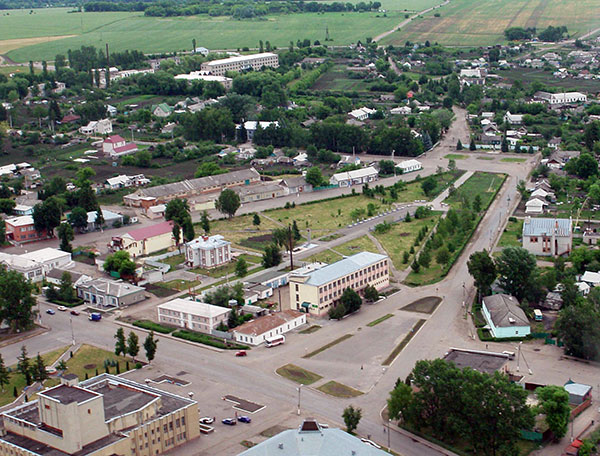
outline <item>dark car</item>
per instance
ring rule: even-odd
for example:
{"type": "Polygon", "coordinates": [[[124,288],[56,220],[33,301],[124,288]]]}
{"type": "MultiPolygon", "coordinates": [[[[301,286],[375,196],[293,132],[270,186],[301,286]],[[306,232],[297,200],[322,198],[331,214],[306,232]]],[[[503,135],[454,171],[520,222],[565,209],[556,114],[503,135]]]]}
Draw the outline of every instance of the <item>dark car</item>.
{"type": "Polygon", "coordinates": [[[237,357],[243,357],[247,356],[247,352],[244,350],[239,350],[241,351],[237,351],[235,355],[237,357]]]}
{"type": "Polygon", "coordinates": [[[52,309],[48,309],[47,308],[46,313],[50,315],[55,315],[56,312],[52,309]]]}
{"type": "Polygon", "coordinates": [[[247,416],[239,416],[237,420],[243,423],[251,423],[251,418],[247,416]]]}
{"type": "Polygon", "coordinates": [[[222,420],[222,423],[226,425],[232,426],[236,425],[236,421],[232,418],[226,418],[222,420]]]}
{"type": "Polygon", "coordinates": [[[70,314],[76,316],[80,315],[80,312],[76,310],[72,310],[71,309],[70,314]]]}

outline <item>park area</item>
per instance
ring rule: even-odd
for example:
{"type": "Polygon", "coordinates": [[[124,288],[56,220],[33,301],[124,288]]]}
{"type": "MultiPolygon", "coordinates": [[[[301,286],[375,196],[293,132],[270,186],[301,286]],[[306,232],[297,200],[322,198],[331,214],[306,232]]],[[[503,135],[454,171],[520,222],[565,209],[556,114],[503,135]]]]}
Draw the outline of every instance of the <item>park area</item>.
{"type": "Polygon", "coordinates": [[[600,11],[597,0],[565,0],[559,1],[537,0],[513,0],[509,1],[487,0],[453,0],[448,4],[417,18],[401,29],[385,38],[381,44],[404,45],[405,41],[420,42],[428,41],[453,46],[481,46],[498,44],[506,41],[503,33],[505,29],[512,27],[535,27],[540,30],[550,26],[567,26],[571,37],[577,37],[597,27],[600,22],[600,11]]]}

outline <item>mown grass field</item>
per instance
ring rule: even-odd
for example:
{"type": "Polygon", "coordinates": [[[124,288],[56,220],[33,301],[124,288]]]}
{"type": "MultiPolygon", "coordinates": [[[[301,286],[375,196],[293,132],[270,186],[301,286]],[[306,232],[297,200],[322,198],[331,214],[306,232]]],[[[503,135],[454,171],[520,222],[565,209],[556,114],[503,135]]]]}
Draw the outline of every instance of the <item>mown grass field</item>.
{"type": "Polygon", "coordinates": [[[498,243],[498,248],[500,249],[511,246],[514,247],[521,247],[522,245],[521,239],[523,226],[523,219],[518,219],[515,221],[509,221],[498,243]]]}
{"type": "Polygon", "coordinates": [[[322,262],[330,264],[337,261],[341,260],[343,256],[349,256],[364,251],[369,251],[374,253],[378,253],[377,247],[369,237],[365,235],[347,242],[338,246],[326,250],[311,256],[306,260],[313,262],[322,262]]]}
{"type": "Polygon", "coordinates": [[[464,46],[479,46],[496,44],[505,41],[503,31],[510,27],[534,27],[542,29],[550,25],[566,25],[572,36],[579,36],[599,26],[600,20],[600,11],[597,0],[562,0],[558,1],[540,0],[452,0],[449,4],[414,20],[401,30],[385,38],[381,44],[403,45],[406,40],[420,42],[429,41],[447,45],[464,46]],[[434,13],[439,13],[441,17],[434,17],[434,13]]]}
{"type": "Polygon", "coordinates": [[[68,7],[42,10],[34,10],[34,14],[28,15],[29,11],[11,10],[9,15],[0,17],[0,40],[67,35],[77,36],[28,46],[10,51],[8,56],[15,61],[25,62],[31,60],[53,60],[55,55],[85,45],[93,45],[103,49],[107,42],[113,52],[128,49],[136,49],[146,53],[188,50],[192,47],[192,39],[196,39],[199,46],[204,46],[210,49],[234,49],[244,47],[258,47],[259,40],[267,40],[277,47],[288,47],[290,40],[306,39],[324,41],[327,26],[331,40],[328,45],[346,45],[393,28],[405,16],[399,12],[388,12],[385,17],[379,12],[359,13],[308,13],[270,16],[263,20],[238,21],[228,17],[197,16],[160,18],[146,17],[141,13],[116,12],[96,13],[68,13],[68,7]]]}

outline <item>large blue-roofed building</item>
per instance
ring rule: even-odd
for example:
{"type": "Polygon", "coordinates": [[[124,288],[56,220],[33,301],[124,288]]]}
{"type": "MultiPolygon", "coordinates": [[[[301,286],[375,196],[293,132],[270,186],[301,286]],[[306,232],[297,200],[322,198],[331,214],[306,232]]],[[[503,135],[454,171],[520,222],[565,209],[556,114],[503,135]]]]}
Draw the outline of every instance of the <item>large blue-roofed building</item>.
{"type": "Polygon", "coordinates": [[[345,288],[351,288],[360,294],[369,284],[379,290],[386,288],[389,284],[389,258],[384,255],[364,251],[307,274],[289,274],[291,308],[310,313],[317,316],[325,315],[331,308],[336,306],[345,288]]]}

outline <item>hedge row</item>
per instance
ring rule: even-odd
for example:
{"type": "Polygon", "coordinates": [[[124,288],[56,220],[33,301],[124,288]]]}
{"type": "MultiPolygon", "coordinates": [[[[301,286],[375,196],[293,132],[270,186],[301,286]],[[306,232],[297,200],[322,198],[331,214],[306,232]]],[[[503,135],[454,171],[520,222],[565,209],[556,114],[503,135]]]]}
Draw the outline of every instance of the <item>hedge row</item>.
{"type": "Polygon", "coordinates": [[[134,326],[160,333],[164,334],[168,334],[175,330],[175,328],[168,327],[148,320],[137,320],[132,323],[134,326]]]}
{"type": "Polygon", "coordinates": [[[179,330],[171,334],[175,337],[219,348],[224,349],[230,350],[249,349],[250,347],[243,345],[235,343],[225,343],[209,335],[205,334],[197,333],[184,330],[179,330]]]}

